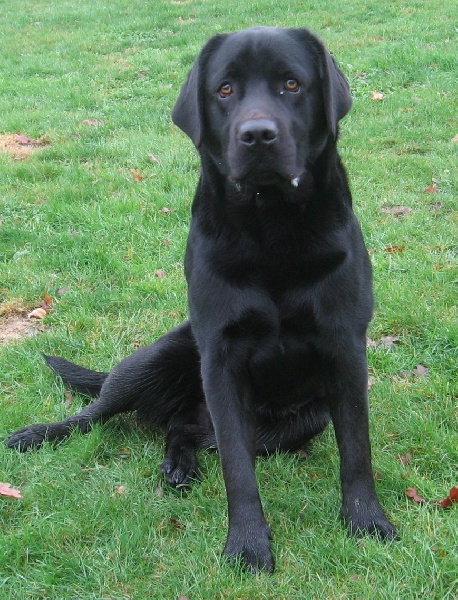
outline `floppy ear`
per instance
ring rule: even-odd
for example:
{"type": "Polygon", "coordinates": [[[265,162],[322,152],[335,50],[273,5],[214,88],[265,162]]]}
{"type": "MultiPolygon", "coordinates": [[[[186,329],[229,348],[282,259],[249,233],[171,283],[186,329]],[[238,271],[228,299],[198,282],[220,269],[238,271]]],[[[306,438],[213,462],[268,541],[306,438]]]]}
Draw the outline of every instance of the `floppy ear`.
{"type": "Polygon", "coordinates": [[[343,74],[337,65],[334,59],[317,36],[306,29],[300,29],[299,32],[301,38],[301,42],[304,43],[315,52],[319,63],[319,69],[321,80],[324,105],[326,118],[329,132],[335,138],[337,134],[337,126],[339,121],[349,112],[352,102],[349,86],[343,74]]]}
{"type": "Polygon", "coordinates": [[[182,131],[188,135],[198,149],[201,144],[203,136],[204,120],[204,76],[208,59],[211,54],[226,36],[224,35],[218,35],[211,38],[202,49],[187,77],[186,81],[181,88],[178,98],[172,111],[172,120],[182,131]]]}
{"type": "Polygon", "coordinates": [[[352,100],[349,85],[342,72],[338,67],[334,59],[326,49],[322,45],[322,49],[324,54],[321,67],[322,87],[327,122],[329,131],[335,139],[337,132],[337,124],[349,111],[352,104],[352,100]]]}
{"type": "Polygon", "coordinates": [[[199,88],[200,72],[199,60],[198,59],[188,74],[186,82],[182,86],[177,100],[172,112],[172,119],[175,124],[190,137],[196,147],[200,147],[202,135],[202,100],[199,88]]]}

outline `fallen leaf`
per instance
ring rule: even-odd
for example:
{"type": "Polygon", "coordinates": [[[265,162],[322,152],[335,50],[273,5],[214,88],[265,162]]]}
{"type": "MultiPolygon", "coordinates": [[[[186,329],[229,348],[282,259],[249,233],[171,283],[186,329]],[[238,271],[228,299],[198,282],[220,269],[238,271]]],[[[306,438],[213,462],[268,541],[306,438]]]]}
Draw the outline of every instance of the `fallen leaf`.
{"type": "Polygon", "coordinates": [[[449,508],[454,503],[458,503],[458,485],[451,488],[451,489],[447,497],[437,503],[442,508],[449,508]]]}
{"type": "Polygon", "coordinates": [[[135,181],[140,182],[143,180],[143,176],[139,170],[137,169],[130,169],[130,171],[132,174],[135,181]]]}
{"type": "Polygon", "coordinates": [[[428,373],[428,368],[421,364],[418,364],[415,369],[413,369],[412,373],[415,375],[422,377],[425,377],[428,373]]]}
{"type": "Polygon", "coordinates": [[[403,454],[397,456],[399,457],[397,457],[401,462],[404,465],[402,466],[406,466],[411,462],[412,456],[412,451],[410,450],[403,454]]]}
{"type": "Polygon", "coordinates": [[[401,342],[400,338],[396,336],[382,336],[379,341],[379,345],[387,349],[390,349],[393,345],[398,344],[401,342]]]}
{"type": "Polygon", "coordinates": [[[52,310],[52,306],[53,302],[52,297],[47,293],[45,293],[43,299],[40,304],[41,308],[48,312],[52,310]]]}
{"type": "Polygon", "coordinates": [[[371,95],[371,100],[375,101],[379,101],[384,99],[385,95],[381,92],[374,90],[371,95]]]}
{"type": "Polygon", "coordinates": [[[138,78],[144,78],[146,76],[148,72],[145,70],[139,70],[137,74],[138,78]]]}
{"type": "Polygon", "coordinates": [[[158,211],[160,212],[158,213],[165,214],[172,212],[170,208],[166,207],[164,207],[158,211]]]}
{"type": "Polygon", "coordinates": [[[178,530],[187,528],[186,527],[186,525],[180,521],[179,520],[179,519],[175,517],[171,517],[169,521],[173,528],[178,530]]]}
{"type": "Polygon", "coordinates": [[[392,245],[385,248],[385,252],[390,253],[399,253],[404,252],[405,248],[406,247],[402,245],[398,245],[394,244],[396,245],[392,245]]]}
{"type": "Polygon", "coordinates": [[[155,162],[156,163],[161,164],[161,162],[156,156],[151,153],[148,153],[147,155],[151,162],[155,162]]]}
{"type": "Polygon", "coordinates": [[[417,493],[417,488],[412,487],[414,488],[407,488],[405,492],[407,497],[413,500],[414,502],[419,503],[424,503],[427,501],[417,493]]]}
{"type": "Polygon", "coordinates": [[[437,183],[434,182],[433,184],[429,185],[426,186],[424,191],[427,193],[437,193],[438,191],[437,183]]]}
{"type": "Polygon", "coordinates": [[[83,123],[90,126],[97,126],[103,123],[104,122],[96,119],[91,119],[91,118],[89,119],[85,119],[84,118],[83,123]]]}
{"type": "Polygon", "coordinates": [[[408,206],[404,205],[386,205],[381,207],[381,212],[395,216],[404,216],[410,213],[412,209],[408,206]]]}
{"type": "Polygon", "coordinates": [[[160,279],[166,278],[165,277],[166,275],[164,270],[160,269],[157,269],[155,272],[155,276],[160,279]]]}
{"type": "Polygon", "coordinates": [[[21,145],[32,145],[34,140],[30,138],[27,135],[19,134],[15,137],[17,143],[21,145]]]}
{"type": "Polygon", "coordinates": [[[4,483],[0,482],[0,495],[16,498],[22,498],[22,494],[21,494],[20,490],[11,487],[11,484],[7,483],[4,483]]]}
{"type": "Polygon", "coordinates": [[[46,316],[47,312],[45,309],[41,308],[37,308],[30,313],[28,314],[28,318],[42,319],[46,316]]]}
{"type": "Polygon", "coordinates": [[[458,134],[456,134],[452,139],[451,141],[454,142],[458,142],[458,134]]]}
{"type": "Polygon", "coordinates": [[[122,495],[123,494],[126,492],[127,488],[127,487],[123,485],[118,485],[120,486],[115,486],[115,488],[114,488],[117,493],[122,495]]]}

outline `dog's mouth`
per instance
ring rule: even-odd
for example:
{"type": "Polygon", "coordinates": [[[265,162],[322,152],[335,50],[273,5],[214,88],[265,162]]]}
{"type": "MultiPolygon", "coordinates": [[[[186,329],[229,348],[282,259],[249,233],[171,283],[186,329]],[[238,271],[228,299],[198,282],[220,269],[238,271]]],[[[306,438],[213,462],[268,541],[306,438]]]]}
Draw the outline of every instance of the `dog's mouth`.
{"type": "Polygon", "coordinates": [[[278,172],[257,170],[246,173],[242,176],[236,176],[231,178],[237,188],[266,187],[282,187],[289,186],[293,188],[297,188],[300,182],[303,172],[280,173],[278,172]]]}

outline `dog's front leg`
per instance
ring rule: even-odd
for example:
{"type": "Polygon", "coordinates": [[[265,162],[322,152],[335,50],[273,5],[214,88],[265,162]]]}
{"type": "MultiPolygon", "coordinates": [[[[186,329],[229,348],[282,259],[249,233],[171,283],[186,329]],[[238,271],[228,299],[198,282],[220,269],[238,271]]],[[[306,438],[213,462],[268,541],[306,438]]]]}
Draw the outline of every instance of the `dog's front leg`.
{"type": "Polygon", "coordinates": [[[396,530],[386,517],[380,505],[375,489],[371,463],[367,393],[367,366],[365,360],[361,359],[351,364],[341,365],[342,369],[338,378],[339,382],[330,397],[331,412],[341,459],[340,473],[343,499],[341,511],[341,516],[348,525],[352,534],[356,535],[366,532],[375,533],[384,538],[392,539],[397,535],[396,530]]]}
{"type": "Polygon", "coordinates": [[[249,383],[234,374],[227,365],[216,364],[220,361],[211,358],[207,360],[202,356],[202,375],[205,394],[215,431],[218,449],[220,455],[227,495],[229,524],[228,533],[224,554],[232,558],[240,557],[251,570],[256,571],[262,570],[270,572],[274,570],[274,562],[270,547],[270,529],[264,517],[255,474],[255,423],[250,400],[249,383]]]}

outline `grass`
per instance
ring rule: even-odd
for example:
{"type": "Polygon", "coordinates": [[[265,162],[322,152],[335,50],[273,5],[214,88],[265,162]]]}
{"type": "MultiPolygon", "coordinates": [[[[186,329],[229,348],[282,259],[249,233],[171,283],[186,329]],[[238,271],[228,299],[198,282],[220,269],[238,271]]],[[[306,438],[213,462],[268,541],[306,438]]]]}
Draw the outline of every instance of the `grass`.
{"type": "Polygon", "coordinates": [[[373,452],[379,497],[403,535],[400,542],[386,544],[370,538],[350,539],[339,522],[338,456],[331,429],[313,444],[310,456],[278,455],[258,460],[257,471],[266,512],[274,532],[277,573],[253,576],[227,565],[220,557],[225,535],[226,507],[218,456],[202,454],[205,478],[184,496],[163,487],[157,468],[163,453],[163,437],[142,431],[130,417],[119,418],[85,436],[76,435],[58,448],[22,455],[0,447],[0,479],[22,489],[22,500],[0,498],[0,588],[3,599],[172,599],[184,595],[195,599],[450,599],[458,597],[457,507],[443,511],[407,500],[404,489],[415,486],[426,499],[441,499],[457,482],[458,455],[456,365],[458,343],[456,297],[457,273],[456,136],[456,51],[453,2],[365,2],[260,0],[250,3],[220,3],[204,0],[37,2],[11,0],[1,13],[0,135],[21,134],[50,142],[21,161],[0,151],[0,304],[4,321],[15,306],[24,311],[37,307],[47,292],[55,301],[39,335],[3,344],[0,350],[0,436],[30,422],[59,419],[78,410],[82,399],[68,396],[42,364],[39,351],[63,355],[93,368],[107,369],[139,344],[147,344],[186,316],[186,291],[181,264],[199,162],[191,145],[171,123],[169,113],[185,75],[204,40],[214,33],[257,24],[307,26],[320,33],[338,59],[351,84],[355,107],[343,123],[340,147],[350,175],[355,203],[374,265],[377,309],[370,333],[371,407],[373,452]],[[411,209],[400,217],[380,209],[400,205],[411,209]],[[396,336],[398,341],[387,349],[380,341],[383,336],[396,336]],[[426,377],[411,373],[418,363],[428,368],[426,377]],[[410,461],[405,466],[398,457],[410,451],[410,461]],[[383,92],[383,100],[371,100],[372,91],[383,92]]]}

